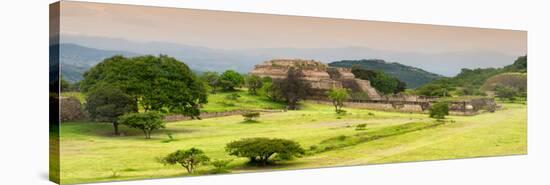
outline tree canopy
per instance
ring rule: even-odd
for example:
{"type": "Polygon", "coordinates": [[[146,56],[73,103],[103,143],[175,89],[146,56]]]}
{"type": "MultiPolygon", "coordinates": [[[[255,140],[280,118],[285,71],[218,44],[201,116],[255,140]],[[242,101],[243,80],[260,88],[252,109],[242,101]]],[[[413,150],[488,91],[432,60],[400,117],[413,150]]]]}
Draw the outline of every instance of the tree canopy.
{"type": "Polygon", "coordinates": [[[345,101],[349,98],[349,94],[347,89],[343,88],[333,88],[328,92],[328,96],[329,98],[332,102],[336,112],[338,113],[340,112],[344,102],[345,101]]]}
{"type": "Polygon", "coordinates": [[[402,92],[406,89],[406,83],[381,71],[375,71],[364,69],[359,66],[352,66],[352,72],[355,76],[355,77],[360,79],[369,80],[372,86],[377,90],[382,93],[387,94],[396,94],[402,92]]]}
{"type": "Polygon", "coordinates": [[[304,75],[301,70],[292,67],[288,70],[286,78],[279,80],[274,81],[272,88],[277,91],[272,93],[274,95],[281,96],[287,103],[289,109],[294,110],[297,108],[297,103],[305,98],[308,94],[312,86],[304,80],[304,75]]]}
{"type": "Polygon", "coordinates": [[[257,90],[261,88],[263,86],[263,82],[262,78],[256,75],[250,75],[246,80],[246,84],[248,88],[249,93],[253,95],[257,95],[257,90]]]}
{"type": "Polygon", "coordinates": [[[233,70],[226,70],[220,77],[220,85],[223,89],[225,91],[231,91],[235,90],[235,87],[237,87],[243,84],[244,83],[244,79],[242,75],[241,75],[237,72],[233,70]]]}
{"type": "Polygon", "coordinates": [[[199,116],[199,104],[207,103],[207,96],[205,86],[190,69],[187,65],[171,57],[165,55],[155,56],[150,55],[128,58],[118,55],[106,59],[89,70],[84,73],[84,79],[81,83],[81,91],[88,93],[95,89],[109,87],[121,89],[125,93],[132,97],[136,103],[146,111],[152,110],[166,112],[180,113],[194,117],[199,116]]]}
{"type": "Polygon", "coordinates": [[[150,139],[152,131],[159,129],[165,128],[165,124],[163,121],[163,115],[155,111],[148,111],[150,112],[138,113],[129,113],[124,115],[120,117],[120,121],[121,123],[130,127],[142,130],[145,135],[145,139],[150,139]]]}
{"type": "Polygon", "coordinates": [[[121,90],[117,88],[98,88],[91,91],[88,95],[86,99],[86,108],[92,119],[98,121],[104,121],[113,123],[114,131],[114,135],[119,135],[118,126],[118,117],[127,113],[136,112],[138,111],[137,105],[134,98],[125,93],[121,90]]]}
{"type": "Polygon", "coordinates": [[[202,150],[195,148],[189,148],[191,149],[183,150],[178,150],[174,152],[167,155],[166,157],[162,158],[160,162],[164,164],[171,164],[169,165],[179,164],[186,169],[189,174],[193,173],[196,167],[202,164],[205,164],[210,161],[210,159],[207,155],[206,156],[202,150]]]}
{"type": "Polygon", "coordinates": [[[257,138],[246,138],[240,140],[231,142],[226,145],[226,150],[230,155],[234,155],[240,157],[245,157],[249,158],[251,163],[256,163],[262,165],[268,164],[270,157],[276,154],[280,160],[287,160],[295,156],[299,156],[305,153],[305,151],[297,142],[290,140],[283,139],[257,138]]]}

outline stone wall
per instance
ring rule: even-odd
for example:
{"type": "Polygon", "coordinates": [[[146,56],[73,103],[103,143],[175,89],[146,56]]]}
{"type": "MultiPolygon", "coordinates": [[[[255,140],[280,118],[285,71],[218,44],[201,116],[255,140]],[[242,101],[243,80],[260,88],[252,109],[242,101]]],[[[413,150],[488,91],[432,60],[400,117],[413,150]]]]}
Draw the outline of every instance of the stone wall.
{"type": "MultiPolygon", "coordinates": [[[[200,114],[201,119],[208,118],[220,117],[236,115],[241,115],[244,113],[253,111],[265,113],[282,112],[285,110],[231,110],[233,111],[215,112],[204,112],[200,114]]],[[[185,120],[189,120],[193,119],[191,117],[179,114],[171,114],[173,115],[169,115],[165,116],[164,121],[168,122],[181,121],[185,120]]]]}
{"type": "MultiPolygon", "coordinates": [[[[403,112],[418,113],[428,113],[430,107],[437,101],[433,100],[428,100],[424,99],[421,101],[413,101],[391,100],[360,100],[350,101],[344,102],[344,107],[378,110],[383,111],[403,112]]],[[[479,113],[483,111],[487,111],[491,112],[495,111],[497,106],[493,99],[489,98],[480,98],[476,99],[460,101],[449,101],[449,113],[452,115],[474,115],[479,113]]],[[[324,100],[308,100],[315,103],[323,104],[332,105],[332,102],[324,100]]]]}

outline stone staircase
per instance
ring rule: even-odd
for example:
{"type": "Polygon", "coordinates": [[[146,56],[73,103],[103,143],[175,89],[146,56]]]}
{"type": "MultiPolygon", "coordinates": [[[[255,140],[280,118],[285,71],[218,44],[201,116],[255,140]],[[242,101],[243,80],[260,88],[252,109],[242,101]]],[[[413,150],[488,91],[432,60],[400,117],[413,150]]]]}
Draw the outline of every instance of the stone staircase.
{"type": "Polygon", "coordinates": [[[367,93],[369,97],[370,100],[381,100],[382,98],[382,97],[378,91],[369,84],[371,83],[367,80],[357,79],[355,79],[356,82],[362,90],[362,91],[367,93]]]}

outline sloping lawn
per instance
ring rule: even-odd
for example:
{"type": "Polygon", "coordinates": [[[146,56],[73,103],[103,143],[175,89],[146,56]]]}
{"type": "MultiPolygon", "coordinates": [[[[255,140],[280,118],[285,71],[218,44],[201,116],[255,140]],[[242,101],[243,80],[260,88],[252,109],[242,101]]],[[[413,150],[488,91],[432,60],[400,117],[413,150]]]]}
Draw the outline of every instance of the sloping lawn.
{"type": "MultiPolygon", "coordinates": [[[[431,126],[434,121],[424,114],[396,113],[354,109],[347,109],[348,115],[337,115],[331,106],[307,103],[302,106],[303,110],[262,114],[256,123],[243,122],[243,116],[232,116],[168,123],[165,130],[154,132],[151,139],[146,140],[140,131],[121,126],[121,131],[125,136],[115,137],[111,135],[112,127],[109,123],[71,122],[61,123],[61,175],[62,183],[83,183],[88,182],[168,177],[189,175],[181,166],[165,166],[157,162],[157,157],[162,157],[176,150],[196,147],[202,150],[212,159],[235,159],[230,163],[231,173],[279,169],[290,169],[410,161],[518,154],[526,154],[526,106],[519,104],[504,104],[505,110],[468,117],[453,116],[445,123],[431,126]],[[273,166],[259,167],[246,165],[246,159],[229,156],[223,149],[228,142],[247,137],[263,137],[291,139],[300,143],[308,152],[307,156],[273,166]],[[317,148],[340,142],[337,138],[351,138],[350,140],[342,139],[348,145],[319,152],[310,152],[317,148]],[[363,137],[369,137],[378,135],[387,136],[370,140],[359,140],[363,137]],[[355,130],[356,125],[367,123],[366,130],[355,130]],[[168,140],[167,133],[172,133],[174,140],[168,140]]],[[[238,100],[244,102],[235,107],[250,105],[250,109],[266,106],[281,106],[281,105],[249,96],[244,92],[240,92],[241,96],[238,100]],[[257,102],[246,102],[250,98],[257,102]]],[[[210,111],[217,111],[230,109],[213,103],[224,101],[226,93],[220,93],[209,97],[210,102],[203,109],[210,111]]],[[[199,175],[209,174],[212,166],[202,166],[198,168],[199,175]]]]}

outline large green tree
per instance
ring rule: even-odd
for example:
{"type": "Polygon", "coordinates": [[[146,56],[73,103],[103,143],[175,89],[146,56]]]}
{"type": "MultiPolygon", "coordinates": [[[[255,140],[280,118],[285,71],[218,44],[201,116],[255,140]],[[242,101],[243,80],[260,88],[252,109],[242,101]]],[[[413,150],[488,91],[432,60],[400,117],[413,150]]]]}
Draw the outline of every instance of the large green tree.
{"type": "Polygon", "coordinates": [[[171,57],[165,55],[155,56],[148,55],[138,57],[128,58],[121,56],[114,56],[106,59],[89,70],[84,73],[84,79],[81,83],[81,90],[86,93],[98,88],[102,88],[106,86],[119,88],[125,93],[133,97],[134,101],[146,112],[152,110],[164,112],[181,113],[193,117],[199,117],[199,105],[207,102],[207,94],[204,85],[190,69],[187,65],[171,57]]]}
{"type": "Polygon", "coordinates": [[[211,93],[215,94],[217,89],[220,85],[220,74],[219,76],[218,72],[214,72],[206,71],[208,72],[204,72],[202,76],[201,76],[203,81],[207,83],[210,87],[211,93]]]}
{"type": "Polygon", "coordinates": [[[119,135],[119,124],[118,117],[124,114],[132,112],[137,112],[137,105],[133,97],[125,93],[121,90],[117,88],[109,87],[105,87],[103,88],[98,88],[88,93],[86,100],[86,108],[92,119],[98,121],[102,121],[111,122],[113,125],[115,135],[119,135]]]}
{"type": "Polygon", "coordinates": [[[287,102],[289,110],[295,110],[297,107],[297,103],[302,100],[306,98],[306,97],[310,91],[311,87],[310,83],[307,83],[304,79],[304,75],[301,70],[292,67],[288,70],[286,78],[279,80],[274,81],[273,88],[279,92],[275,93],[279,95],[287,102]]]}
{"type": "Polygon", "coordinates": [[[235,90],[235,87],[237,87],[243,84],[244,83],[244,79],[242,75],[241,75],[237,72],[233,70],[226,70],[220,77],[220,85],[223,89],[225,91],[231,91],[235,90]]]}

